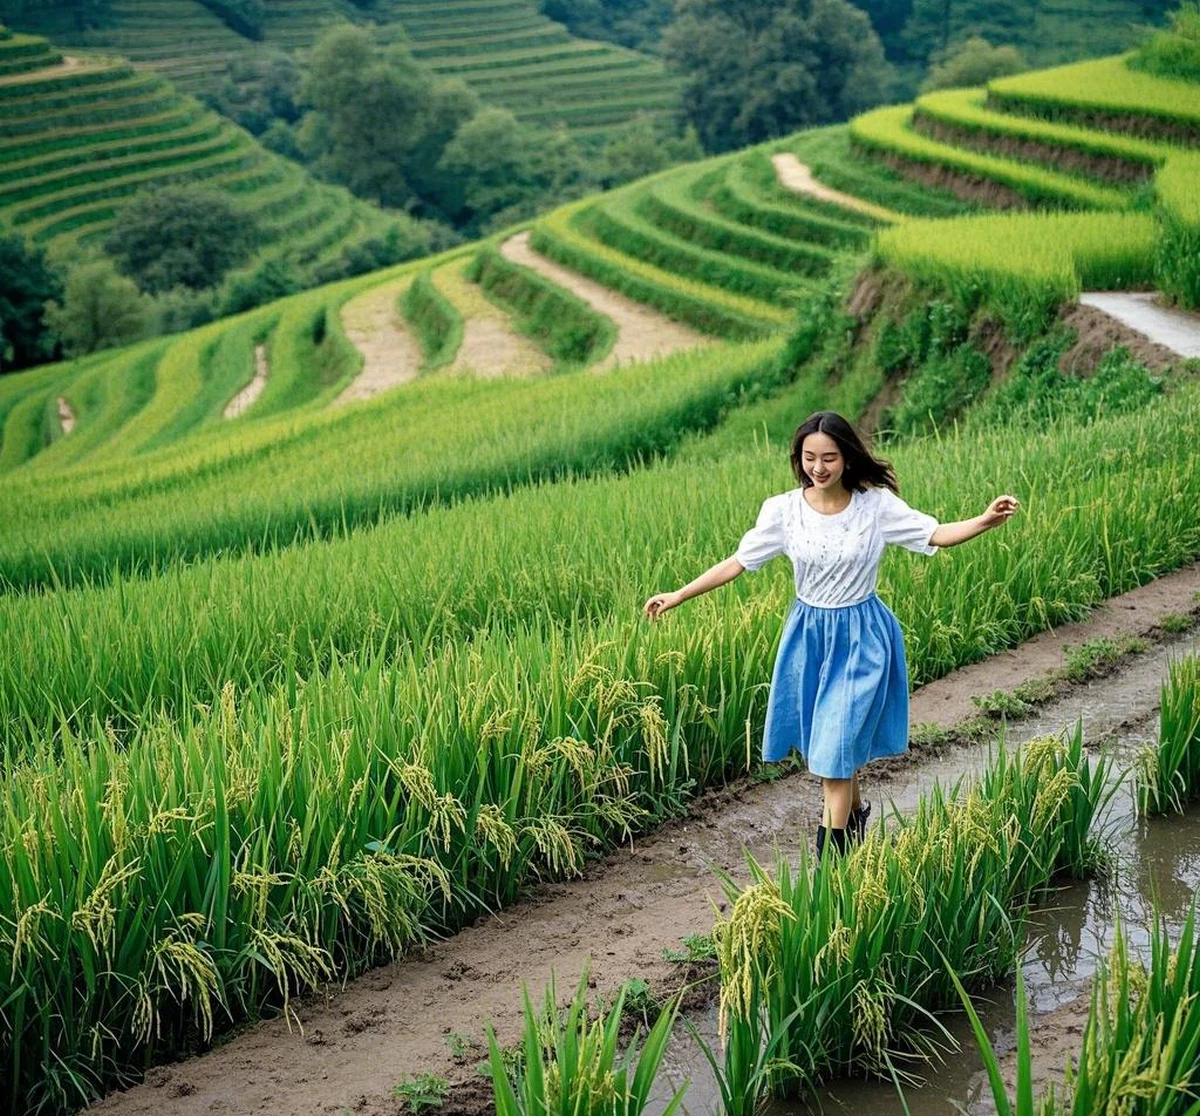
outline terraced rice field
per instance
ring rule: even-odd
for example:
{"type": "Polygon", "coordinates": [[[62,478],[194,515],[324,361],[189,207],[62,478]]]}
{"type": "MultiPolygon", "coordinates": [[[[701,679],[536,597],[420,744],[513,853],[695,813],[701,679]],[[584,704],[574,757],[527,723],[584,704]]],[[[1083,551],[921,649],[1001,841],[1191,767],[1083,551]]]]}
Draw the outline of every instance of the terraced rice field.
{"type": "MultiPolygon", "coordinates": [[[[366,10],[344,0],[265,0],[263,45],[303,55],[325,28],[336,21],[375,22],[384,37],[406,40],[415,55],[443,75],[463,78],[484,100],[510,109],[525,121],[547,126],[563,123],[582,136],[606,137],[615,126],[639,114],[670,115],[678,111],[680,82],[652,57],[610,44],[575,39],[560,25],[544,17],[536,0],[378,0],[366,10]]],[[[107,51],[129,58],[137,67],[156,71],[187,92],[213,91],[228,78],[231,62],[252,57],[260,45],[237,33],[197,0],[112,0],[110,26],[82,33],[52,12],[28,12],[29,26],[67,45],[107,51]]]]}
{"type": "Polygon", "coordinates": [[[120,205],[143,190],[172,182],[202,182],[235,195],[260,222],[267,242],[259,258],[285,257],[303,271],[339,253],[345,246],[382,230],[387,220],[381,212],[352,198],[346,191],[320,184],[288,161],[268,152],[245,134],[151,74],[135,70],[127,64],[94,57],[61,57],[41,38],[14,36],[0,41],[0,62],[7,44],[17,44],[24,67],[0,78],[0,218],[36,243],[63,247],[100,240],[106,235],[120,205]]]}
{"type": "MultiPolygon", "coordinates": [[[[991,152],[1009,182],[1041,182],[1055,213],[962,215],[962,198],[908,178],[919,140],[956,151],[949,188],[973,151],[894,122],[878,134],[911,145],[898,171],[866,154],[853,129],[826,129],[665,173],[571,205],[493,240],[312,291],[188,333],[0,379],[0,616],[4,798],[0,814],[0,1077],[8,1107],[65,1112],[237,1027],[506,906],[532,884],[578,874],[593,856],[678,815],[698,790],[751,770],[781,612],[795,591],[783,568],[696,603],[679,624],[644,624],[639,602],[730,552],[765,495],[791,484],[779,446],[761,444],[756,417],[775,411],[773,429],[831,403],[859,417],[886,386],[882,365],[860,374],[805,359],[819,342],[849,347],[868,321],[843,314],[848,284],[864,262],[889,258],[952,306],[965,241],[993,238],[1004,220],[1060,221],[1073,274],[1145,280],[1146,243],[1121,235],[1131,261],[1111,262],[1087,222],[1154,222],[1133,195],[1156,184],[1037,177],[1037,164],[991,152]],[[1120,203],[1062,213],[1087,185],[1120,203]]],[[[1200,556],[1200,396],[1193,382],[1177,383],[1142,406],[1020,429],[966,425],[888,447],[911,503],[951,520],[974,513],[1012,475],[1016,444],[1025,512],[1006,529],[936,562],[889,560],[881,587],[902,621],[916,683],[984,658],[1200,556]]],[[[1016,906],[1058,863],[1080,866],[1092,795],[1077,750],[1042,751],[1040,766],[1010,768],[997,782],[1023,788],[1023,826],[1046,843],[1046,862],[1017,881],[1016,906]]],[[[1109,137],[1086,149],[1165,172],[1178,154],[1109,137]]],[[[927,102],[959,131],[996,124],[977,98],[927,102]]],[[[377,1050],[352,1073],[371,1082],[365,1111],[393,1109],[377,1050]]],[[[297,1106],[357,1104],[314,1075],[297,1106]]],[[[445,1047],[437,1004],[411,1003],[412,1023],[445,1047]]],[[[102,66],[87,72],[88,89],[154,80],[102,66]]],[[[757,970],[747,985],[786,1007],[793,993],[757,970]]],[[[151,1097],[155,1107],[215,1102],[190,1087],[151,1097]]],[[[534,35],[514,3],[506,43],[534,35]]],[[[1044,144],[1049,133],[1014,117],[1021,143],[1044,144]]],[[[1002,941],[1001,903],[978,908],[1002,941]]],[[[799,1067],[804,1037],[778,1019],[799,1067]]],[[[744,1098],[758,1094],[733,1054],[744,1098]]]]}

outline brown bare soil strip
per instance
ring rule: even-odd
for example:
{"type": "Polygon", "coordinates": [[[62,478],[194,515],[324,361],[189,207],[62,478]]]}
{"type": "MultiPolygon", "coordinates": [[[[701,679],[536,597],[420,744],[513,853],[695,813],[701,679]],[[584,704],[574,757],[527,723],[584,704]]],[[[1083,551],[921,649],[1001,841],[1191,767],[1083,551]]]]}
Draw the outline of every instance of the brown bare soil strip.
{"type": "Polygon", "coordinates": [[[57,398],[57,411],[63,435],[70,434],[73,430],[76,423],[76,417],[73,411],[65,397],[61,396],[57,398]]]}
{"type": "MultiPolygon", "coordinates": [[[[486,1022],[493,1022],[502,1045],[514,1042],[521,1031],[521,982],[539,997],[553,970],[561,994],[570,995],[588,958],[597,995],[608,995],[626,979],[641,976],[657,989],[678,981],[678,970],[661,955],[689,933],[706,932],[712,923],[712,902],[723,902],[712,871],[719,867],[744,877],[743,848],[769,859],[776,847],[789,856],[810,839],[820,811],[818,782],[798,775],[763,784],[745,780],[697,798],[686,815],[592,866],[583,879],[538,887],[533,896],[411,956],[301,1005],[291,1027],[281,1019],[259,1024],[206,1055],[152,1071],[144,1085],[110,1097],[95,1108],[106,1113],[188,1116],[269,1112],[276,1116],[351,1112],[368,1116],[394,1116],[400,1109],[391,1087],[415,1074],[428,1073],[450,1080],[453,1094],[443,1113],[486,1112],[491,1096],[474,1071],[486,1022]],[[458,1043],[470,1047],[466,1058],[452,1051],[458,1043]]],[[[1155,634],[1163,616],[1197,612],[1200,565],[1194,565],[1109,601],[1084,621],[1038,636],[1014,650],[955,672],[913,694],[911,721],[951,728],[978,712],[971,698],[1056,674],[1064,663],[1064,647],[1096,638],[1155,634]]],[[[931,749],[871,765],[866,797],[878,799],[880,789],[907,790],[930,766],[931,749]]]]}
{"type": "Polygon", "coordinates": [[[1031,116],[1063,123],[1092,127],[1098,130],[1116,132],[1140,137],[1190,145],[1200,142],[1200,126],[1159,116],[1112,112],[1014,97],[1002,96],[990,92],[984,106],[995,111],[1031,116]]]}
{"type": "Polygon", "coordinates": [[[1029,201],[1017,191],[988,178],[953,169],[940,164],[927,163],[905,157],[893,152],[886,152],[852,143],[855,150],[864,157],[884,164],[903,176],[924,185],[949,192],[966,201],[977,202],[989,208],[1004,209],[1031,209],[1029,201]]]}
{"type": "Polygon", "coordinates": [[[1047,167],[1055,171],[1077,174],[1119,185],[1130,185],[1145,182],[1154,175],[1154,164],[1084,150],[1074,147],[957,126],[929,117],[918,108],[914,113],[912,125],[913,130],[932,139],[952,145],[972,149],[983,153],[1047,167]]]}
{"type": "Polygon", "coordinates": [[[650,360],[682,350],[712,344],[711,339],[633,300],[560,265],[535,251],[530,244],[530,233],[526,231],[507,240],[501,247],[501,254],[511,261],[535,271],[581,298],[599,313],[611,319],[617,327],[618,335],[610,353],[594,367],[594,371],[603,371],[618,365],[650,360]]]}
{"type": "Polygon", "coordinates": [[[24,82],[51,79],[76,71],[105,69],[113,67],[111,62],[92,62],[77,56],[64,55],[61,62],[43,69],[8,75],[0,78],[0,85],[11,85],[24,82]]]}
{"type": "Polygon", "coordinates": [[[332,401],[335,406],[367,399],[415,379],[419,374],[424,358],[419,342],[404,325],[396,305],[398,299],[411,280],[410,276],[401,280],[383,284],[353,298],[342,307],[341,316],[346,336],[363,356],[361,373],[332,401]]]}
{"type": "Polygon", "coordinates": [[[772,156],[772,162],[781,185],[788,190],[870,215],[886,221],[896,222],[902,219],[901,215],[891,210],[826,186],[816,180],[810,168],[791,153],[778,153],[772,156]]]}
{"type": "Polygon", "coordinates": [[[1161,304],[1154,292],[1084,292],[1080,297],[1081,306],[1090,307],[1110,317],[1154,344],[1185,358],[1200,358],[1200,314],[1191,313],[1161,304]]]}
{"type": "Polygon", "coordinates": [[[529,339],[517,332],[509,316],[489,301],[478,287],[466,278],[465,271],[470,265],[469,259],[453,262],[435,270],[432,275],[433,284],[459,312],[463,319],[463,335],[459,350],[448,372],[475,375],[486,378],[509,375],[531,375],[547,371],[553,363],[550,357],[529,339]]]}
{"type": "Polygon", "coordinates": [[[255,374],[251,381],[229,401],[223,413],[225,419],[236,418],[247,410],[261,395],[266,385],[269,372],[266,345],[260,344],[255,347],[255,374]]]}

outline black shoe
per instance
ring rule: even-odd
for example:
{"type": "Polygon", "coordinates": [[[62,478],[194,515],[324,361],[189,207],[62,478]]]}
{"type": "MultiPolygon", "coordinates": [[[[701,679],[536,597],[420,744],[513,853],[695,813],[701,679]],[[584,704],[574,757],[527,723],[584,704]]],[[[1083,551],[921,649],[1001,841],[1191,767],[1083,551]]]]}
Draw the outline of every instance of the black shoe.
{"type": "Polygon", "coordinates": [[[823,825],[819,825],[817,830],[816,843],[816,859],[818,866],[821,862],[823,854],[827,843],[841,855],[847,851],[848,830],[843,828],[827,828],[823,825]]]}
{"type": "Polygon", "coordinates": [[[847,830],[848,838],[851,844],[858,844],[864,839],[868,821],[871,811],[871,804],[867,802],[851,810],[847,823],[847,830]]]}

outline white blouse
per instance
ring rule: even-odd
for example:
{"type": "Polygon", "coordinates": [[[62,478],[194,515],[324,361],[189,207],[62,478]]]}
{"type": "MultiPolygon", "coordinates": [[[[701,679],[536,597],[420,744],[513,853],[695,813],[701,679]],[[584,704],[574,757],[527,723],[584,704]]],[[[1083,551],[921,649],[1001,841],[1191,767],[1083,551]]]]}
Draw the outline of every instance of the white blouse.
{"type": "Polygon", "coordinates": [[[822,607],[838,607],[859,603],[875,592],[878,570],[886,544],[893,543],[919,553],[932,554],[939,549],[928,542],[939,521],[910,507],[887,488],[871,488],[851,493],[850,503],[841,512],[825,515],[811,508],[798,488],[765,499],[754,527],[744,535],[734,556],[746,570],[755,570],[774,557],[785,553],[793,562],[796,595],[802,602],[822,607]]]}

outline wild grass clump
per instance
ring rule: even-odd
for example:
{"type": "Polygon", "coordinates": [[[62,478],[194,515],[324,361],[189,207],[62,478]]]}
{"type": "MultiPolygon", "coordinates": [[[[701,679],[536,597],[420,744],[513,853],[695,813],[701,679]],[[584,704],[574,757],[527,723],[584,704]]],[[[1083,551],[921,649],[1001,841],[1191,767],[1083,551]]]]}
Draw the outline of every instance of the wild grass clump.
{"type": "Polygon", "coordinates": [[[1131,67],[1162,77],[1200,83],[1200,4],[1185,1],[1170,17],[1171,23],[1169,28],[1157,31],[1148,38],[1128,60],[1131,67]]]}
{"type": "Polygon", "coordinates": [[[1078,729],[1069,741],[1042,737],[1013,754],[1001,748],[979,782],[924,797],[914,817],[872,831],[860,848],[811,872],[803,854],[798,868],[780,858],[772,874],[752,861],[753,883],[743,890],[726,884],[732,911],[716,925],[721,975],[721,1026],[726,1045],[721,1091],[729,1114],[748,1116],[765,1096],[803,1092],[828,1077],[863,1071],[891,1077],[904,1076],[904,1062],[930,1053],[932,1012],[955,1002],[955,988],[943,958],[970,984],[987,983],[1010,973],[1020,954],[1026,908],[1058,875],[1081,877],[1095,868],[1100,852],[1088,829],[1110,793],[1108,761],[1089,766],[1078,729]]]}
{"type": "MultiPolygon", "coordinates": [[[[623,986],[611,1008],[589,1019],[586,967],[564,1018],[558,1006],[553,978],[547,990],[541,1012],[535,1012],[526,987],[522,1055],[512,1075],[490,1025],[488,1029],[489,1063],[497,1116],[638,1116],[646,1110],[678,1010],[678,1000],[663,1010],[639,1047],[636,1033],[622,1054],[620,1047],[620,1028],[628,990],[623,986]]],[[[669,1099],[662,1116],[672,1116],[683,1101],[686,1083],[669,1099]]]]}
{"type": "Polygon", "coordinates": [[[1160,814],[1170,811],[1181,812],[1200,795],[1200,656],[1190,656],[1171,663],[1161,694],[1159,743],[1145,752],[1138,782],[1138,799],[1141,813],[1160,814]]]}

